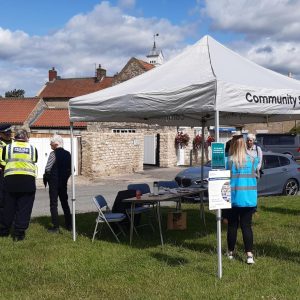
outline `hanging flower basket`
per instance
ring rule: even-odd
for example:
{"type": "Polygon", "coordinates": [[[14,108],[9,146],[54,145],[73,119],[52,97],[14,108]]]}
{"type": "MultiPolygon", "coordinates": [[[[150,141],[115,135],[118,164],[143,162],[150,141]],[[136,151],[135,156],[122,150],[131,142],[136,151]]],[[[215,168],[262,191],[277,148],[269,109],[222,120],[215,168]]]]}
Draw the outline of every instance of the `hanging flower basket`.
{"type": "Polygon", "coordinates": [[[211,146],[211,143],[214,142],[215,142],[215,138],[212,136],[208,136],[207,141],[206,139],[207,146],[211,146]]]}
{"type": "Polygon", "coordinates": [[[201,149],[202,141],[202,136],[198,134],[194,137],[193,142],[193,150],[197,150],[201,149]]]}
{"type": "Polygon", "coordinates": [[[186,132],[185,134],[182,132],[178,132],[175,138],[175,147],[180,149],[184,148],[188,145],[190,138],[188,134],[186,132]]]}

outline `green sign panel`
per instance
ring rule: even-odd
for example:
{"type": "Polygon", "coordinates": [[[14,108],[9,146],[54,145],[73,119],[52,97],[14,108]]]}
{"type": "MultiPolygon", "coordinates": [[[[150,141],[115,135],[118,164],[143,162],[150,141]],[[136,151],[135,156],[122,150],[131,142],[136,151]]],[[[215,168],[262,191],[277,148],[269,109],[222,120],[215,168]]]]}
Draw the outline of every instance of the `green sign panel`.
{"type": "Polygon", "coordinates": [[[212,161],[211,166],[212,164],[212,169],[225,169],[225,147],[224,143],[213,142],[211,145],[212,149],[212,161]]]}

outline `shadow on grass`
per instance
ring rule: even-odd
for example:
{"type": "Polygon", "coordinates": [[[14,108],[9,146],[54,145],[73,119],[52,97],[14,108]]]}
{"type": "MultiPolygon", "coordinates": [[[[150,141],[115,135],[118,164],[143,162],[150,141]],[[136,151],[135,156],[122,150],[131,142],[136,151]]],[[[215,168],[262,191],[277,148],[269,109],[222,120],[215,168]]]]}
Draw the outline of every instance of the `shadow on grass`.
{"type": "MultiPolygon", "coordinates": [[[[167,226],[167,213],[170,211],[174,211],[174,209],[167,207],[161,207],[163,236],[165,244],[170,245],[186,245],[187,248],[192,247],[191,244],[186,243],[185,241],[191,239],[199,239],[215,232],[215,215],[207,210],[205,211],[206,225],[206,230],[200,216],[200,212],[198,206],[189,205],[189,207],[182,209],[187,212],[187,230],[166,230],[167,226]]],[[[136,248],[147,248],[159,246],[161,245],[160,237],[156,219],[152,221],[155,226],[155,230],[154,234],[148,225],[137,230],[139,235],[134,234],[132,246],[136,248]]],[[[92,239],[95,226],[95,222],[97,217],[97,213],[84,213],[76,214],[76,228],[77,234],[92,239]]],[[[107,226],[104,224],[100,234],[97,234],[95,239],[116,242],[114,237],[107,226]]],[[[47,229],[51,223],[51,217],[43,217],[32,218],[32,223],[36,223],[39,224],[47,229]]],[[[119,237],[122,244],[129,244],[129,227],[127,223],[124,229],[126,237],[120,235],[119,237]]],[[[59,219],[60,224],[64,224],[64,217],[61,215],[59,219]]],[[[195,248],[197,245],[195,242],[195,248]]]]}
{"type": "Polygon", "coordinates": [[[51,218],[47,216],[43,216],[41,217],[35,217],[31,219],[31,223],[34,224],[38,224],[45,228],[45,229],[49,228],[50,222],[51,224],[51,218]]]}
{"type": "Polygon", "coordinates": [[[155,252],[157,253],[151,253],[151,256],[159,261],[164,263],[168,265],[169,266],[175,267],[178,266],[182,266],[188,263],[189,261],[185,258],[178,256],[172,256],[159,252],[155,252]]]}
{"type": "Polygon", "coordinates": [[[281,260],[283,260],[295,262],[299,264],[300,262],[300,252],[298,251],[292,251],[286,247],[277,245],[272,243],[256,243],[255,248],[256,248],[256,252],[258,256],[266,256],[274,258],[281,260]]]}
{"type": "Polygon", "coordinates": [[[212,253],[216,253],[216,245],[212,245],[203,243],[190,242],[192,243],[186,242],[185,241],[182,245],[182,247],[183,247],[190,250],[199,252],[212,253]]]}
{"type": "Polygon", "coordinates": [[[260,206],[259,209],[261,209],[263,211],[267,212],[283,214],[290,215],[300,215],[300,210],[296,209],[285,208],[279,207],[272,207],[260,206]]]}
{"type": "MultiPolygon", "coordinates": [[[[76,214],[76,230],[78,235],[86,236],[90,236],[92,238],[93,233],[95,224],[96,216],[97,218],[97,213],[83,213],[79,214],[76,214]]],[[[31,223],[35,223],[40,225],[44,227],[46,231],[47,230],[51,224],[51,217],[47,216],[44,216],[40,217],[36,217],[31,220],[31,223]]],[[[60,214],[59,218],[59,222],[60,224],[64,224],[64,216],[60,214]]]]}
{"type": "MultiPolygon", "coordinates": [[[[167,216],[168,212],[175,210],[164,207],[161,209],[162,215],[162,232],[165,246],[182,246],[186,244],[186,240],[195,239],[199,239],[208,235],[215,232],[215,215],[207,211],[205,212],[206,224],[206,229],[200,217],[199,207],[195,207],[189,206],[188,208],[184,208],[183,211],[187,212],[187,229],[183,230],[167,230],[167,216]]],[[[147,248],[154,247],[162,245],[161,244],[158,226],[156,225],[154,234],[150,229],[145,228],[137,233],[140,233],[138,238],[135,234],[132,246],[138,248],[147,248]]],[[[156,219],[154,223],[157,223],[156,219]]]]}

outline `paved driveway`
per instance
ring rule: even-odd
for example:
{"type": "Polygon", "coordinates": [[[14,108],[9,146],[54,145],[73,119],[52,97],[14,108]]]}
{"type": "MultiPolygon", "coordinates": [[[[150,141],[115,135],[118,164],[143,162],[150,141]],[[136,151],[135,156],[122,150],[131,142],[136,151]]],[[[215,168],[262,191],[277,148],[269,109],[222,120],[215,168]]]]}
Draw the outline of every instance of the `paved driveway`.
{"type": "MultiPolygon", "coordinates": [[[[183,167],[163,168],[150,168],[148,167],[142,172],[131,174],[107,177],[103,179],[92,182],[81,176],[75,177],[76,188],[75,192],[76,204],[76,212],[83,212],[96,211],[91,199],[94,195],[101,194],[105,197],[111,207],[118,191],[126,189],[129,183],[148,183],[152,189],[153,181],[160,180],[174,180],[175,176],[183,167]]],[[[37,191],[34,205],[32,213],[32,216],[41,216],[50,215],[48,188],[46,190],[42,184],[42,180],[37,180],[37,191]]],[[[72,197],[71,190],[70,179],[68,188],[69,200],[72,197]]],[[[59,213],[63,214],[61,208],[59,203],[59,213]]],[[[71,201],[69,201],[69,202],[71,206],[71,201]]]]}

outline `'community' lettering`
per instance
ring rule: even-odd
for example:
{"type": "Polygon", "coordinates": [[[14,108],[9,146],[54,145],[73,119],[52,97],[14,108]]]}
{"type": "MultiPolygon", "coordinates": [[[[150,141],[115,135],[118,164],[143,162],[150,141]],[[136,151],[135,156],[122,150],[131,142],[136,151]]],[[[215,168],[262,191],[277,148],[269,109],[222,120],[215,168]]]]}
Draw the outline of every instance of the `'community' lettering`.
{"type": "Polygon", "coordinates": [[[274,96],[256,95],[252,95],[249,91],[245,96],[247,101],[251,103],[254,102],[254,103],[269,104],[278,104],[289,105],[293,105],[293,107],[294,109],[297,103],[297,98],[300,106],[300,96],[298,96],[294,97],[288,94],[285,96],[274,96]]]}

